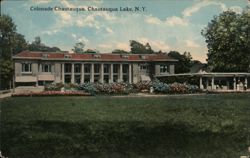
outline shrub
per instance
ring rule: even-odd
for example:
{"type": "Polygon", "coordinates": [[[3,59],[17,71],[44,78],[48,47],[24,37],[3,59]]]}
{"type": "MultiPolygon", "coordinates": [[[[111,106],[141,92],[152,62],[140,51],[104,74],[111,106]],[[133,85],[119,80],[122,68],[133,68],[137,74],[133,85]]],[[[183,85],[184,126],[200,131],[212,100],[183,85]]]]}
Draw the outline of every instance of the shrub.
{"type": "Polygon", "coordinates": [[[63,86],[64,88],[64,84],[60,83],[51,83],[53,84],[49,84],[45,85],[45,91],[60,91],[63,86]]]}
{"type": "Polygon", "coordinates": [[[93,95],[95,95],[98,91],[94,83],[85,83],[79,86],[80,91],[81,90],[85,90],[84,91],[93,95]]]}
{"type": "Polygon", "coordinates": [[[185,84],[175,83],[174,83],[170,85],[170,92],[175,94],[176,93],[180,94],[187,93],[187,89],[185,84]]]}
{"type": "Polygon", "coordinates": [[[86,92],[93,94],[128,94],[131,90],[131,85],[124,83],[85,83],[81,85],[80,84],[80,89],[85,91],[86,92]]]}
{"type": "Polygon", "coordinates": [[[45,91],[41,92],[37,92],[25,93],[12,94],[13,97],[17,97],[30,96],[90,96],[90,94],[89,93],[85,93],[77,91],[64,92],[56,91],[45,91]]]}
{"type": "Polygon", "coordinates": [[[186,84],[188,93],[195,93],[200,92],[200,90],[198,86],[196,85],[187,85],[186,84]]]}
{"type": "Polygon", "coordinates": [[[152,82],[150,81],[141,81],[135,84],[133,84],[133,88],[138,92],[140,92],[146,90],[148,91],[152,85],[152,82]]]}
{"type": "Polygon", "coordinates": [[[159,93],[169,93],[170,91],[170,86],[168,84],[158,81],[160,80],[156,80],[152,82],[152,87],[154,88],[154,92],[159,93]]]}

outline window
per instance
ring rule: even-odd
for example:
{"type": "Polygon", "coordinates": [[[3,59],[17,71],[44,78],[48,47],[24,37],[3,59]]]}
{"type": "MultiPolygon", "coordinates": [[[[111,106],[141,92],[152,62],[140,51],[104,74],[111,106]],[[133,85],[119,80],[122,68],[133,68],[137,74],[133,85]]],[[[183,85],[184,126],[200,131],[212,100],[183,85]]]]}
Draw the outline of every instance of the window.
{"type": "Polygon", "coordinates": [[[143,72],[148,72],[148,68],[149,70],[148,65],[141,65],[140,67],[140,71],[143,72]]]}
{"type": "Polygon", "coordinates": [[[47,54],[42,54],[43,59],[44,58],[48,58],[49,55],[47,54]]]}
{"type": "Polygon", "coordinates": [[[99,73],[100,71],[100,65],[98,64],[94,64],[94,73],[99,73]]]}
{"type": "Polygon", "coordinates": [[[165,65],[160,65],[160,73],[166,73],[167,71],[167,66],[165,65]]]}
{"type": "Polygon", "coordinates": [[[74,67],[74,72],[76,73],[80,73],[81,71],[81,64],[75,64],[74,67]]]}
{"type": "Polygon", "coordinates": [[[78,84],[82,83],[81,82],[81,75],[75,75],[75,81],[74,82],[78,84]]]}
{"type": "Polygon", "coordinates": [[[65,75],[65,83],[71,83],[71,75],[65,75]]]}
{"type": "Polygon", "coordinates": [[[42,72],[51,72],[51,64],[42,64],[42,72]]]}
{"type": "Polygon", "coordinates": [[[141,65],[140,68],[142,70],[147,70],[149,68],[145,65],[141,65]]]}
{"type": "Polygon", "coordinates": [[[128,65],[123,65],[122,69],[123,67],[123,73],[128,73],[128,69],[129,69],[128,65]]]}
{"type": "Polygon", "coordinates": [[[65,73],[71,73],[71,64],[66,63],[64,69],[65,69],[65,73]]]}
{"type": "Polygon", "coordinates": [[[146,59],[146,56],[144,55],[140,55],[140,58],[144,60],[146,59]]]}
{"type": "Polygon", "coordinates": [[[65,53],[64,58],[67,59],[71,58],[71,55],[67,54],[66,55],[65,53]]]}
{"type": "Polygon", "coordinates": [[[90,73],[91,65],[89,64],[85,64],[84,67],[84,73],[90,73]]]}
{"type": "Polygon", "coordinates": [[[115,64],[113,66],[113,73],[118,73],[118,69],[119,65],[115,64]]]}
{"type": "Polygon", "coordinates": [[[127,59],[130,57],[127,55],[121,55],[122,58],[127,59]]]}
{"type": "Polygon", "coordinates": [[[96,58],[101,58],[101,55],[97,54],[93,54],[93,57],[96,58]]]}
{"type": "Polygon", "coordinates": [[[104,73],[109,73],[109,66],[105,64],[104,67],[104,73]]]}
{"type": "Polygon", "coordinates": [[[22,72],[32,72],[31,69],[32,71],[31,67],[31,63],[23,63],[22,66],[22,72]]]}

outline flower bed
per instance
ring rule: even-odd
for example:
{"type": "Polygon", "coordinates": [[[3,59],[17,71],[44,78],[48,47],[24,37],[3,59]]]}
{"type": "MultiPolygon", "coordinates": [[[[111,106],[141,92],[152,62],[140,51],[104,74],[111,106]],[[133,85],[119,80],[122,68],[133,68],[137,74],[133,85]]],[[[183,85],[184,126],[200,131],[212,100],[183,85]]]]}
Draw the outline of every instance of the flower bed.
{"type": "Polygon", "coordinates": [[[68,91],[64,92],[56,91],[44,91],[42,92],[34,92],[26,93],[12,94],[13,97],[31,96],[90,96],[91,94],[83,92],[75,91],[68,91]]]}
{"type": "Polygon", "coordinates": [[[197,85],[193,85],[177,83],[168,84],[163,82],[158,81],[160,80],[156,80],[152,82],[152,86],[154,90],[155,93],[162,93],[166,94],[164,93],[171,94],[185,94],[196,93],[200,92],[200,90],[198,86],[197,85]]]}
{"type": "MultiPolygon", "coordinates": [[[[50,92],[54,94],[40,94],[43,95],[78,95],[79,91],[80,91],[93,95],[99,95],[97,94],[106,95],[117,95],[142,92],[145,93],[149,93],[153,88],[153,92],[157,94],[157,93],[164,94],[182,94],[199,93],[200,91],[199,87],[196,85],[185,84],[179,83],[172,83],[170,84],[162,82],[158,80],[155,80],[151,81],[147,81],[130,84],[126,83],[85,83],[80,85],[68,84],[62,85],[64,84],[55,84],[47,85],[44,90],[50,92]],[[59,92],[60,89],[63,92],[59,92]]],[[[23,94],[26,95],[31,95],[29,94],[23,94]]]]}
{"type": "Polygon", "coordinates": [[[89,93],[93,95],[98,94],[112,94],[110,95],[117,94],[129,94],[130,90],[132,89],[130,84],[122,83],[85,83],[81,85],[80,84],[79,89],[89,93]]]}

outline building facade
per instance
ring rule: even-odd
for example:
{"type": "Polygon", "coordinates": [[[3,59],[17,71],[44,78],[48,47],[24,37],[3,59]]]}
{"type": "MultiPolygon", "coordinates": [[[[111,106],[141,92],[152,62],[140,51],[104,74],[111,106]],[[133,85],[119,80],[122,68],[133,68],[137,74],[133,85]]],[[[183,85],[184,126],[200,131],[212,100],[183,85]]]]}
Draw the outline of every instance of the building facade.
{"type": "Polygon", "coordinates": [[[62,53],[53,52],[51,53],[39,52],[23,51],[13,57],[15,68],[15,74],[14,79],[17,86],[27,85],[28,86],[42,86],[48,83],[69,83],[80,84],[90,82],[110,83],[117,82],[137,83],[138,82],[152,79],[155,76],[160,75],[175,74],[175,65],[177,60],[171,58],[165,54],[84,54],[62,53]]]}

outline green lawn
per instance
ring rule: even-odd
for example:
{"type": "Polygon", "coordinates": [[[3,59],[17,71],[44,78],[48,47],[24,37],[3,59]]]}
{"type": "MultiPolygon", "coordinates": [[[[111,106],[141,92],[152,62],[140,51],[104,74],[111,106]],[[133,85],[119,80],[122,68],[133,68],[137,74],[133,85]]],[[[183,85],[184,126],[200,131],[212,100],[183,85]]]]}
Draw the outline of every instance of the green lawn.
{"type": "Polygon", "coordinates": [[[10,158],[21,157],[84,157],[117,158],[121,157],[146,158],[164,157],[171,158],[238,158],[242,155],[247,155],[247,146],[250,146],[250,94],[217,94],[215,95],[183,96],[154,97],[150,98],[108,97],[31,97],[24,97],[8,98],[0,101],[1,111],[1,144],[0,149],[4,155],[10,158]]]}

